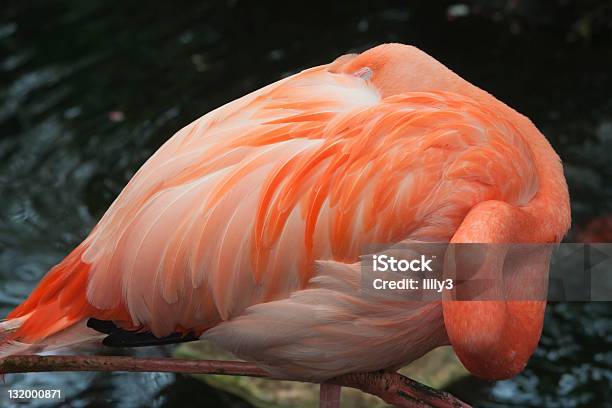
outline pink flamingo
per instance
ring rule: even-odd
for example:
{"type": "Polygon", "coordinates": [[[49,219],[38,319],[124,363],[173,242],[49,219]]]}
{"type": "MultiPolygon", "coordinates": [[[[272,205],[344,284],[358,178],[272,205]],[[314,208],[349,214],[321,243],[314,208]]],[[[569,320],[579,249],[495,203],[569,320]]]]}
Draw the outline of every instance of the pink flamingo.
{"type": "MultiPolygon", "coordinates": [[[[272,373],[298,379],[323,380],[342,374],[401,367],[440,345],[451,344],[464,365],[477,376],[493,379],[507,378],[521,371],[540,340],[545,301],[393,301],[360,295],[359,258],[365,245],[429,241],[459,243],[558,243],[570,225],[569,197],[559,158],[530,120],[462,78],[420,50],[402,44],[385,44],[359,54],[344,55],[330,64],[311,68],[265,87],[206,114],[176,133],[138,171],[87,238],[45,276],[32,294],[1,323],[0,357],[49,350],[89,341],[128,346],[208,339],[272,373]]],[[[533,272],[546,277],[548,265],[535,266],[533,272]]]]}

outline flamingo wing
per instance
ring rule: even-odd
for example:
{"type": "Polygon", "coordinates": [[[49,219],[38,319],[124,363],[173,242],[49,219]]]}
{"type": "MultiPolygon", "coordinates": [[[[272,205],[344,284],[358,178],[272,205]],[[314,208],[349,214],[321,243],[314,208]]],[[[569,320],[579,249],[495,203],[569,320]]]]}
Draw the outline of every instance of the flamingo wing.
{"type": "MultiPolygon", "coordinates": [[[[109,309],[124,301],[136,325],[149,325],[156,334],[166,333],[178,325],[192,328],[195,322],[208,326],[221,319],[227,319],[257,299],[273,297],[277,292],[286,293],[307,280],[307,276],[300,277],[292,259],[301,242],[294,226],[299,220],[289,218],[301,191],[285,179],[304,166],[320,172],[321,161],[332,156],[332,149],[324,147],[326,127],[348,113],[378,104],[378,93],[360,78],[330,73],[323,67],[311,69],[262,89],[206,115],[180,131],[147,162],[131,181],[84,244],[83,260],[92,266],[88,288],[88,299],[96,308],[109,309]],[[275,218],[266,204],[273,202],[280,217],[275,218]],[[282,201],[276,195],[280,189],[284,195],[282,201]]],[[[312,176],[305,171],[302,183],[312,176]]]]}

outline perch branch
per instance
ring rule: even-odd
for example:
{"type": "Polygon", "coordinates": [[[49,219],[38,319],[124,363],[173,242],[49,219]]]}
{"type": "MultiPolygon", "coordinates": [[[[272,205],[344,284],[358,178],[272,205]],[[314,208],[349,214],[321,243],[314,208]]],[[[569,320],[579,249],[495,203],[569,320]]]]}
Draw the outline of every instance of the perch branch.
{"type": "MultiPolygon", "coordinates": [[[[244,376],[267,378],[279,380],[292,380],[290,379],[273,377],[252,363],[235,361],[189,360],[162,358],[141,358],[118,356],[49,356],[25,355],[8,357],[0,360],[0,374],[38,372],[85,371],[164,372],[195,374],[210,374],[244,376]]],[[[397,407],[410,407],[469,408],[469,406],[446,392],[436,390],[405,377],[397,372],[380,372],[357,374],[349,374],[330,379],[326,383],[359,389],[365,392],[376,396],[397,407]]]]}

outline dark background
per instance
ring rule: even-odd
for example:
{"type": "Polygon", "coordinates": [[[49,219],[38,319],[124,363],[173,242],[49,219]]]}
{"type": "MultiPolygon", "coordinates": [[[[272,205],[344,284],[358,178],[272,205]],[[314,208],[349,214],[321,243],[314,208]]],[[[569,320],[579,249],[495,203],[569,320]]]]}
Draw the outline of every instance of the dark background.
{"type": "MultiPolygon", "coordinates": [[[[460,74],[533,119],[562,157],[571,194],[574,225],[568,239],[612,240],[612,9],[611,1],[535,0],[454,2],[430,1],[277,2],[233,1],[130,2],[61,0],[57,1],[4,1],[0,8],[0,302],[2,316],[21,301],[49,267],[57,262],[84,237],[141,164],[176,130],[208,111],[264,85],[308,67],[327,62],[344,53],[361,51],[383,42],[397,41],[418,46],[460,74]]],[[[523,374],[511,380],[490,385],[470,379],[451,387],[451,392],[480,407],[535,406],[563,407],[612,405],[612,305],[601,303],[556,303],[549,306],[541,345],[523,374]]],[[[0,406],[10,406],[5,394],[8,387],[60,387],[67,391],[67,407],[143,407],[249,406],[190,378],[164,374],[78,374],[9,375],[0,389],[0,406]]],[[[167,354],[167,349],[141,350],[141,354],[167,354]]]]}

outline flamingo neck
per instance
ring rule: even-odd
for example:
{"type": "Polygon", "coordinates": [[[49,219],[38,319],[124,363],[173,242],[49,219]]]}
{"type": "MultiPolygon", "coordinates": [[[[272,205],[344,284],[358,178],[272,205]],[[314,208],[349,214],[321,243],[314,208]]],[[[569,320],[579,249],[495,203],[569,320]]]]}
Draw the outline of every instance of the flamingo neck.
{"type": "Polygon", "coordinates": [[[513,123],[521,136],[532,152],[538,178],[538,189],[534,197],[527,203],[520,208],[532,217],[534,221],[538,222],[538,228],[525,228],[515,237],[519,243],[543,242],[547,243],[560,242],[571,225],[571,213],[569,203],[569,194],[563,171],[561,160],[546,138],[537,128],[530,119],[500,101],[490,94],[458,77],[463,83],[457,86],[460,93],[470,97],[486,105],[494,105],[513,123]]]}

